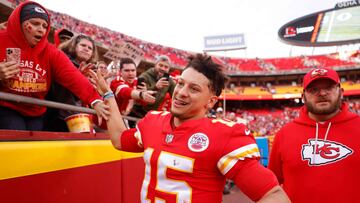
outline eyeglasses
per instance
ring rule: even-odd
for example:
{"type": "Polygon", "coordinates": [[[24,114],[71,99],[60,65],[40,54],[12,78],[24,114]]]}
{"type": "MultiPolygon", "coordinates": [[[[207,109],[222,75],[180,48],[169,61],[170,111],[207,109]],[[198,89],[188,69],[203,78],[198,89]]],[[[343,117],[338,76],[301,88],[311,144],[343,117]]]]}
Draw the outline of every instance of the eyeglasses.
{"type": "Polygon", "coordinates": [[[306,89],[305,91],[313,95],[317,95],[322,91],[327,92],[325,93],[330,93],[336,89],[338,86],[339,88],[339,84],[334,84],[336,85],[331,85],[323,87],[311,87],[306,89]]]}

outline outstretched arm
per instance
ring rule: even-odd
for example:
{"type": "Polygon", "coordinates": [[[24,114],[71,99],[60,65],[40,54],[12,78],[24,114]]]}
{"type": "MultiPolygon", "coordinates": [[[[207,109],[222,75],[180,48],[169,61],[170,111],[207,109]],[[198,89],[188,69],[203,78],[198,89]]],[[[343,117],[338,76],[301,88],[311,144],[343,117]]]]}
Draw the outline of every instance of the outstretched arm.
{"type": "Polygon", "coordinates": [[[107,124],[108,131],[111,141],[113,145],[116,149],[121,150],[121,134],[127,129],[124,123],[121,115],[118,108],[114,95],[111,90],[109,86],[106,82],[102,75],[101,74],[99,69],[96,74],[92,71],[89,72],[91,76],[96,82],[97,87],[103,92],[105,92],[104,97],[105,102],[110,108],[110,116],[108,117],[107,124]]]}

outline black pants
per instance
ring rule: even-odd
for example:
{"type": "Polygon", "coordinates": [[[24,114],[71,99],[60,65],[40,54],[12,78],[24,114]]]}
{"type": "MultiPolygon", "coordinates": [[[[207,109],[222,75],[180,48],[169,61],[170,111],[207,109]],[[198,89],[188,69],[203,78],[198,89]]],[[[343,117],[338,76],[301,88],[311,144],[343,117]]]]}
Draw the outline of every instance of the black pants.
{"type": "Polygon", "coordinates": [[[9,108],[0,106],[0,129],[22,130],[37,131],[41,131],[43,128],[43,116],[33,117],[24,116],[19,113],[16,111],[9,108]]]}

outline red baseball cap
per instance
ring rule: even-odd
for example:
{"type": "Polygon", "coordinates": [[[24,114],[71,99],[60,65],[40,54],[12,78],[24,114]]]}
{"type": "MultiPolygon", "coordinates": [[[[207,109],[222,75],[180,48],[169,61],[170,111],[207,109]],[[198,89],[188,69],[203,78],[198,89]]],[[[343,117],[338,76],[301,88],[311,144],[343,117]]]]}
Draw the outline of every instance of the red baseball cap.
{"type": "Polygon", "coordinates": [[[335,70],[328,68],[318,68],[310,71],[304,76],[303,83],[303,88],[306,89],[309,84],[318,79],[324,78],[329,79],[333,81],[337,84],[341,83],[340,82],[339,76],[337,72],[335,70]]]}

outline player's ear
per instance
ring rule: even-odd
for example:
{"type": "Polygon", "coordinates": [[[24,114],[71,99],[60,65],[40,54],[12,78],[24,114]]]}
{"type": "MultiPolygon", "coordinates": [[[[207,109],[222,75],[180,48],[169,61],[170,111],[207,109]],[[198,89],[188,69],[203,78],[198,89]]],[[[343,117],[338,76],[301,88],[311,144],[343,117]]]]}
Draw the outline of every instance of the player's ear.
{"type": "Polygon", "coordinates": [[[211,96],[209,100],[208,101],[207,105],[207,109],[212,109],[215,104],[216,104],[218,100],[217,96],[211,96]]]}

